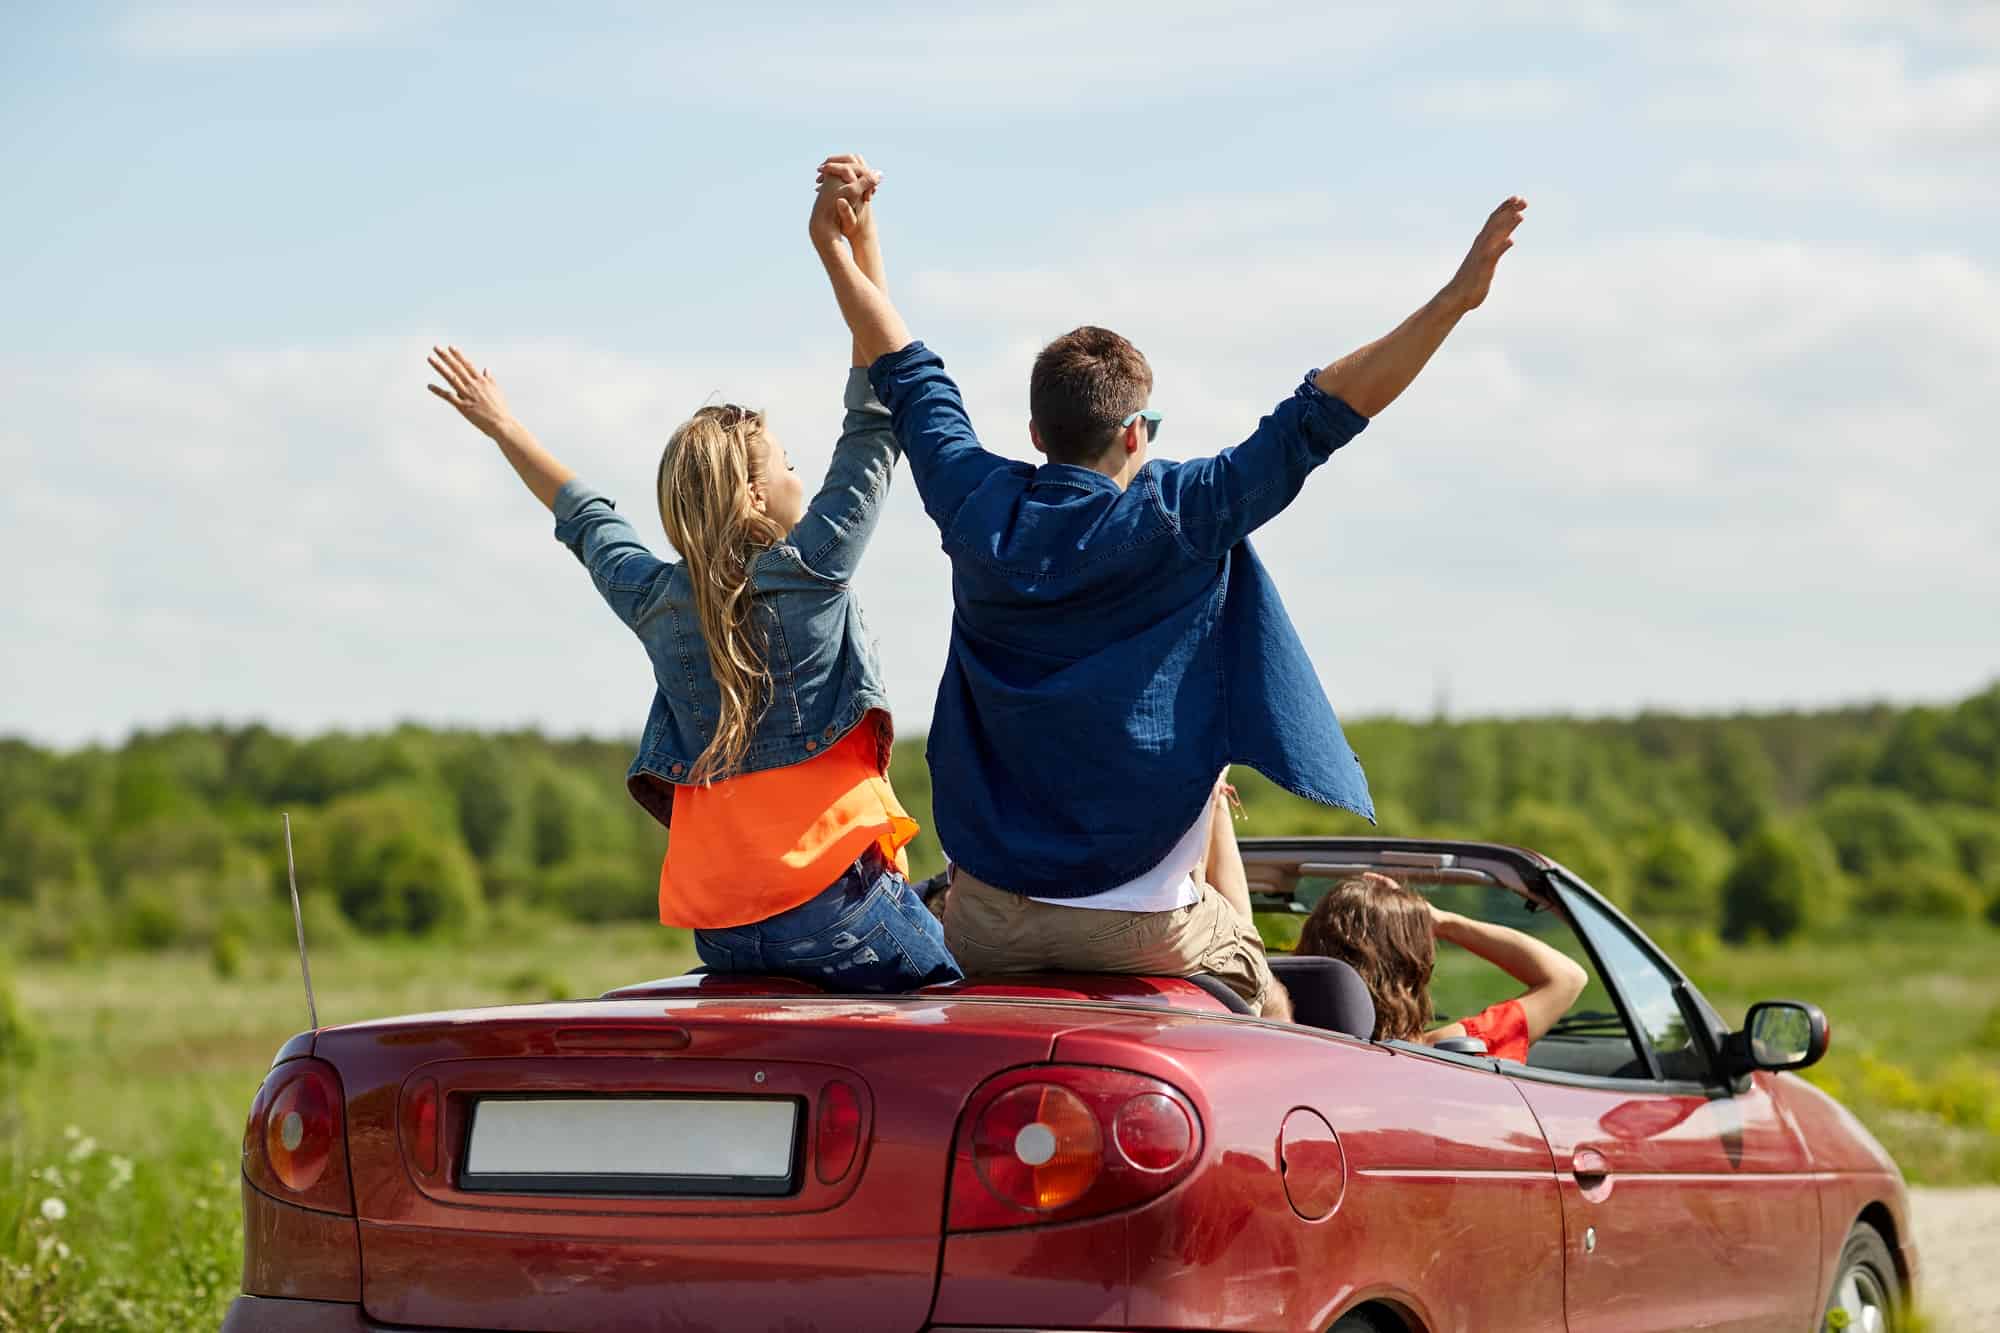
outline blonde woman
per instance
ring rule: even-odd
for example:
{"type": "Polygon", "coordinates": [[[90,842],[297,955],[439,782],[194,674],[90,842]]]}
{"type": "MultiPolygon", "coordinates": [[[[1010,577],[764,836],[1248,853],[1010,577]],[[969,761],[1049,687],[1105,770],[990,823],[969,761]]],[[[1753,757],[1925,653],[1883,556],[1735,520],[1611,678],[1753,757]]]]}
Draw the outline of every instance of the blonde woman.
{"type": "MultiPolygon", "coordinates": [[[[656,501],[679,562],[659,560],[606,498],[584,485],[514,418],[492,376],[450,346],[429,358],[445,387],[428,387],[495,442],[531,492],[556,516],[556,535],[586,567],[602,597],[649,651],[655,689],[641,747],[628,775],[628,789],[671,833],[658,891],[663,924],[692,928],[699,956],[711,971],[791,975],[839,990],[893,992],[961,977],[936,921],[907,882],[906,846],[917,832],[886,777],[893,735],[880,669],[851,584],[899,455],[887,418],[858,363],[847,379],[845,424],[824,483],[811,501],[763,414],[733,405],[705,407],[671,433],[659,463],[656,501]]],[[[848,246],[872,283],[885,281],[870,199],[880,176],[860,164],[816,201],[812,226],[848,246]]]]}

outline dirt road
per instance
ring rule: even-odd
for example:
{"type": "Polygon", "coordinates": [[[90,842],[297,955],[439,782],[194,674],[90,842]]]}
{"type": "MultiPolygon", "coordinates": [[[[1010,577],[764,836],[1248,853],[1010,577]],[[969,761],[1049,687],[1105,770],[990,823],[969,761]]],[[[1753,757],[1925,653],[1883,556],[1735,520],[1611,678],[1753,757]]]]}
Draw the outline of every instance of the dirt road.
{"type": "Polygon", "coordinates": [[[1986,1333],[2000,1326],[2000,1186],[1947,1189],[1912,1188],[1911,1193],[1915,1233],[1923,1268],[1921,1280],[1925,1308],[1943,1333],[1986,1333]]]}

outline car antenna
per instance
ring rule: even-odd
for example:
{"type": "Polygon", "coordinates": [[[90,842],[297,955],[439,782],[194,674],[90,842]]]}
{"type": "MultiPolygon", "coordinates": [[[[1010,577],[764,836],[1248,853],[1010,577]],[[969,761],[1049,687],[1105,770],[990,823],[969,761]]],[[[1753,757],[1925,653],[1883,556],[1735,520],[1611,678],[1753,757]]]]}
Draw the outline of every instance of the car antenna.
{"type": "Polygon", "coordinates": [[[285,812],[282,816],[287,858],[288,879],[303,980],[308,1006],[309,1024],[314,1030],[319,1027],[303,929],[303,919],[297,887],[289,815],[285,812]]]}

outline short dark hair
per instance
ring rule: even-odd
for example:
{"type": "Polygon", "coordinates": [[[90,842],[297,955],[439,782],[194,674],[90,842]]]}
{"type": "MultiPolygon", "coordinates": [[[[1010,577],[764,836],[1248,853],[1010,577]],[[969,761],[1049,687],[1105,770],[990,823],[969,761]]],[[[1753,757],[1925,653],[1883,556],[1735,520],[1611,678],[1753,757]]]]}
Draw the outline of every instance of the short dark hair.
{"type": "Polygon", "coordinates": [[[1124,337],[1102,327],[1082,326],[1052,341],[1038,355],[1031,374],[1030,397],[1031,419],[1048,458],[1055,463],[1088,464],[1095,461],[1107,450],[1123,418],[1145,407],[1154,383],[1150,367],[1138,349],[1124,337]]]}

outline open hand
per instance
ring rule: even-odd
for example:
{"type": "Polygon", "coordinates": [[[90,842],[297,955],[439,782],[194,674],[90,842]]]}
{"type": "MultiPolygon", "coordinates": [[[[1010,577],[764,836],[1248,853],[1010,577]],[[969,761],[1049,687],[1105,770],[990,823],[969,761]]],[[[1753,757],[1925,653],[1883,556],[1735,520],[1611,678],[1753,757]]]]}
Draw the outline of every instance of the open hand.
{"type": "Polygon", "coordinates": [[[497,441],[515,423],[501,390],[488,371],[476,368],[455,346],[441,349],[434,347],[427,361],[449,387],[441,388],[434,384],[426,386],[432,393],[451,405],[469,422],[483,433],[497,441]]]}
{"type": "Polygon", "coordinates": [[[1458,270],[1444,289],[1444,295],[1462,311],[1470,311],[1482,304],[1489,290],[1499,258],[1513,245],[1512,235],[1522,220],[1527,206],[1525,199],[1515,196],[1503,201],[1487,219],[1458,270]]]}

